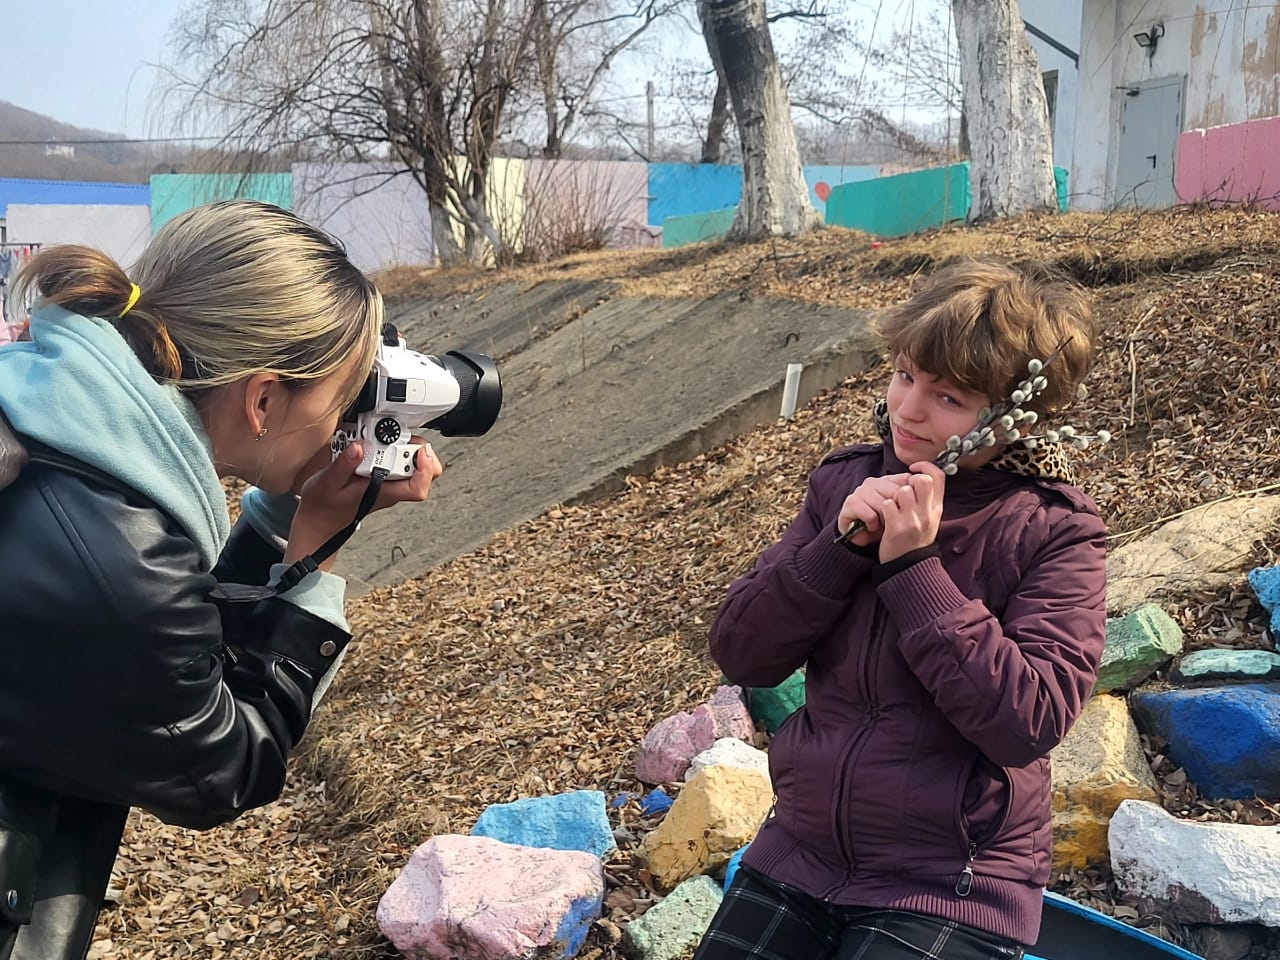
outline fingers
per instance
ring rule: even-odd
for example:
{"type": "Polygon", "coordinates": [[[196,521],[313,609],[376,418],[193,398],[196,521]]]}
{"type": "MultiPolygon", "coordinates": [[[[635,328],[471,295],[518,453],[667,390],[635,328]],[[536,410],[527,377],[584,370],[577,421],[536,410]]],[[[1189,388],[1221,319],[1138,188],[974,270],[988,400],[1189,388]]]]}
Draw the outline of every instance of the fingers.
{"type": "Polygon", "coordinates": [[[421,437],[414,437],[412,441],[423,444],[415,458],[413,475],[406,479],[386,483],[380,492],[376,509],[382,509],[401,502],[420,502],[427,499],[433,481],[443,473],[443,466],[430,444],[425,442],[421,437]]]}
{"type": "Polygon", "coordinates": [[[318,474],[313,488],[314,492],[331,496],[342,490],[355,476],[355,471],[363,459],[364,453],[362,445],[357,442],[348,445],[341,454],[318,474]]]}

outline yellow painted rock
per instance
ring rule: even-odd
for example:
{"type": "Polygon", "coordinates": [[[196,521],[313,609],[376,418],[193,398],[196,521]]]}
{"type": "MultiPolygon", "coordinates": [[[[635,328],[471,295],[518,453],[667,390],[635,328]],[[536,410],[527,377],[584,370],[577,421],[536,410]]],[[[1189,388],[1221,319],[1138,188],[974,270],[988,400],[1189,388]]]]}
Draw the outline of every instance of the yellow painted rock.
{"type": "Polygon", "coordinates": [[[1108,862],[1107,830],[1111,817],[1123,799],[1157,801],[1156,783],[1140,745],[1139,735],[1124,698],[1100,694],[1092,699],[1064,741],[1052,753],[1053,787],[1053,865],[1057,871],[1069,866],[1078,868],[1108,862]]]}
{"type": "Polygon", "coordinates": [[[687,782],[660,826],[646,837],[641,851],[648,867],[659,884],[669,889],[690,878],[710,871],[726,863],[737,850],[755,837],[773,801],[769,779],[757,771],[725,766],[710,766],[687,782]]]}

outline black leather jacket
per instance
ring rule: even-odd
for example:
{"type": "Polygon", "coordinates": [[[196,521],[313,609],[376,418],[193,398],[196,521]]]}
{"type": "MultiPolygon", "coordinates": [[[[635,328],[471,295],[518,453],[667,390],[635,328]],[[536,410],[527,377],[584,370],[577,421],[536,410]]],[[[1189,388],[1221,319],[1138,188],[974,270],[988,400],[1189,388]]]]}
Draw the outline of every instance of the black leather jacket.
{"type": "Polygon", "coordinates": [[[21,464],[21,452],[0,441],[0,486],[22,466],[0,497],[0,960],[5,960],[3,926],[34,917],[18,937],[12,958],[65,956],[39,944],[61,937],[88,942],[127,810],[137,805],[169,823],[200,829],[215,826],[276,798],[283,787],[288,757],[307,729],[317,682],[351,639],[345,631],[279,598],[233,603],[210,599],[218,583],[264,584],[279,553],[244,522],[237,524],[215,570],[204,573],[196,547],[179,525],[139,493],[90,468],[73,462],[43,463],[40,448],[30,443],[32,462],[21,464]]]}

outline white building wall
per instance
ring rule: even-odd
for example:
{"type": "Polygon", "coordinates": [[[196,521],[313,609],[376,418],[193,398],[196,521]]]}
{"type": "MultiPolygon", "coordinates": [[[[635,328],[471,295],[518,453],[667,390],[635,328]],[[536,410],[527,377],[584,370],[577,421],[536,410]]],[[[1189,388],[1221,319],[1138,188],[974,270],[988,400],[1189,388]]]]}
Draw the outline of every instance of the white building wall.
{"type": "Polygon", "coordinates": [[[1110,188],[1114,185],[1121,88],[1148,80],[1178,76],[1187,76],[1183,129],[1187,130],[1280,115],[1280,19],[1273,4],[1247,4],[1242,0],[1083,0],[1083,9],[1072,190],[1080,208],[1103,209],[1111,203],[1110,188]],[[1151,57],[1132,37],[1156,24],[1162,24],[1165,32],[1151,57]]]}
{"type": "MultiPolygon", "coordinates": [[[[1028,31],[1027,36],[1038,56],[1041,72],[1057,71],[1058,83],[1053,132],[1053,160],[1055,166],[1071,170],[1073,157],[1077,104],[1078,70],[1076,61],[1028,31]]],[[[1020,0],[1023,20],[1078,54],[1081,34],[1081,0],[1020,0]]],[[[1069,183],[1069,190],[1074,191],[1074,184],[1069,183]]]]}
{"type": "Polygon", "coordinates": [[[81,244],[104,251],[127,271],[141,254],[151,237],[150,207],[138,205],[13,204],[8,205],[6,237],[10,243],[40,243],[43,248],[57,244],[81,244]]]}

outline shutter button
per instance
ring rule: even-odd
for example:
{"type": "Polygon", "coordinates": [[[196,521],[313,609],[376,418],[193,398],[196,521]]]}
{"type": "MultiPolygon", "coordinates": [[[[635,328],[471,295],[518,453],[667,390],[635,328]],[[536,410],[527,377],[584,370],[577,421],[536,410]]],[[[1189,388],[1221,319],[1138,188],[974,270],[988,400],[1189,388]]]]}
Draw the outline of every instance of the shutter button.
{"type": "Polygon", "coordinates": [[[337,650],[337,646],[335,642],[331,640],[326,640],[320,646],[319,651],[322,656],[329,657],[334,655],[337,650]]]}

